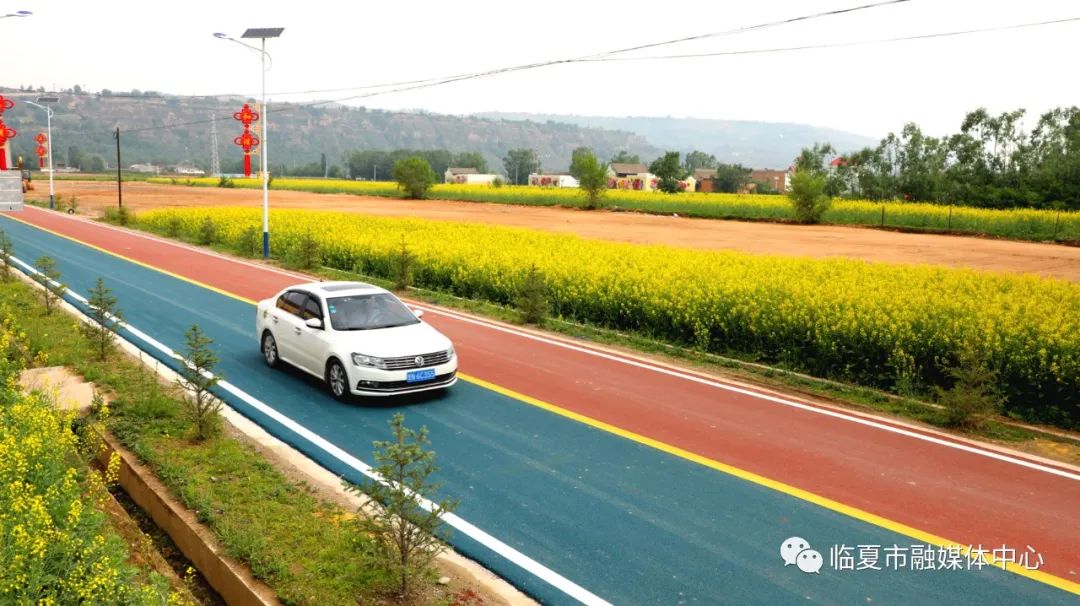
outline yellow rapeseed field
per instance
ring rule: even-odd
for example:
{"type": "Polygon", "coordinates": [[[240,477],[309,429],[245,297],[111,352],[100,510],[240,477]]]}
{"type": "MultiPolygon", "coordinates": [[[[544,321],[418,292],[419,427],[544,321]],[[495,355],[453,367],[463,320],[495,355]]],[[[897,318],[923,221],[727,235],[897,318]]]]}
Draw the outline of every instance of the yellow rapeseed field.
{"type": "MultiPolygon", "coordinates": [[[[12,318],[17,314],[11,309],[0,309],[0,604],[180,604],[183,596],[169,593],[168,587],[135,581],[136,570],[126,562],[128,550],[106,522],[101,509],[108,494],[102,478],[79,461],[80,440],[72,430],[73,414],[58,412],[44,396],[22,394],[16,383],[23,359],[29,354],[25,335],[19,332],[12,318]]],[[[120,468],[110,465],[108,480],[114,480],[120,468]]],[[[38,362],[46,361],[38,354],[38,362]]]]}
{"type": "MultiPolygon", "coordinates": [[[[923,203],[836,199],[822,218],[823,223],[878,226],[906,229],[984,234],[1014,239],[1080,241],[1080,212],[1063,212],[1035,209],[996,209],[923,203]]],[[[785,196],[688,192],[675,194],[622,190],[608,190],[604,199],[609,207],[658,214],[677,214],[694,217],[789,221],[795,219],[791,206],[785,196]]],[[[547,205],[580,206],[584,197],[577,189],[507,186],[438,184],[428,193],[431,198],[522,205],[547,205]]],[[[395,183],[291,178],[275,178],[272,183],[273,189],[395,197],[402,196],[395,183]]],[[[182,179],[152,178],[149,182],[188,184],[198,186],[217,186],[220,180],[214,178],[182,179]]],[[[262,188],[261,179],[233,179],[235,187],[262,188]]]]}
{"type": "MultiPolygon", "coordinates": [[[[1071,426],[1080,422],[1080,285],[1051,279],[922,266],[903,266],[842,259],[818,260],[613,243],[521,229],[342,213],[282,210],[271,213],[272,251],[277,258],[296,257],[301,238],[314,238],[327,266],[386,277],[403,238],[416,259],[415,278],[419,285],[504,304],[514,302],[529,268],[534,265],[546,276],[553,311],[565,317],[643,333],[717,352],[734,351],[748,353],[823,375],[886,387],[908,380],[924,386],[943,384],[945,371],[965,345],[983,351],[1014,413],[1071,426]]],[[[251,254],[258,250],[261,211],[255,209],[218,208],[154,210],[138,216],[138,225],[161,233],[194,237],[207,219],[215,223],[218,241],[251,254]]]]}

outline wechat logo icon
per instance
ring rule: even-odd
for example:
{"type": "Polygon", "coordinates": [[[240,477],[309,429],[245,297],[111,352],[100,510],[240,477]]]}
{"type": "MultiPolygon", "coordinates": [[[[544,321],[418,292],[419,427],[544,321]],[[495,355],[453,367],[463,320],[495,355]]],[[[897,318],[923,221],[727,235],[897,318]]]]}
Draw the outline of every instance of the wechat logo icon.
{"type": "Polygon", "coordinates": [[[807,541],[800,537],[790,537],[780,545],[780,554],[785,566],[796,565],[802,572],[819,574],[823,564],[823,558],[818,551],[812,549],[807,541]]]}

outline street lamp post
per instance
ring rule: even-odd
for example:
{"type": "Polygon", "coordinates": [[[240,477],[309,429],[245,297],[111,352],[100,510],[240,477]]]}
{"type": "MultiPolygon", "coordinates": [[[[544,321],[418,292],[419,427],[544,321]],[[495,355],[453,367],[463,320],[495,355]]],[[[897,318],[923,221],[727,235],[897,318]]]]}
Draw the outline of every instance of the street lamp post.
{"type": "Polygon", "coordinates": [[[53,112],[51,105],[58,102],[59,98],[55,96],[42,96],[37,98],[37,102],[29,101],[26,102],[41,109],[45,110],[47,118],[48,156],[49,186],[49,209],[55,209],[54,172],[53,153],[54,143],[51,131],[51,119],[53,112]]]}
{"type": "Polygon", "coordinates": [[[278,38],[285,28],[252,28],[245,31],[240,38],[261,39],[261,47],[255,47],[230,37],[222,33],[214,33],[215,37],[232,41],[259,52],[261,56],[262,75],[261,82],[261,127],[262,133],[260,146],[263,198],[263,259],[269,259],[269,241],[268,187],[269,183],[268,162],[268,109],[266,103],[266,90],[265,86],[266,60],[269,55],[266,51],[266,38],[278,38]]]}

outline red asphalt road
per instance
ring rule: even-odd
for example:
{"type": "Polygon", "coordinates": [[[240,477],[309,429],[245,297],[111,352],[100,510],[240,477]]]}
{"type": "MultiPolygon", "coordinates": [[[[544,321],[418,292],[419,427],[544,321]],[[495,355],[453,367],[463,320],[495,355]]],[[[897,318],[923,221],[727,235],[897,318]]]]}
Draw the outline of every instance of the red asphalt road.
{"type": "MultiPolygon", "coordinates": [[[[964,545],[1009,546],[1020,552],[1030,545],[1044,556],[1042,571],[1080,583],[1080,481],[914,438],[733,392],[493,329],[435,312],[427,319],[453,340],[460,355],[462,372],[526,395],[727,464],[776,480],[964,545]]],[[[19,218],[90,244],[255,301],[269,296],[298,280],[276,272],[29,206],[19,218]]]]}

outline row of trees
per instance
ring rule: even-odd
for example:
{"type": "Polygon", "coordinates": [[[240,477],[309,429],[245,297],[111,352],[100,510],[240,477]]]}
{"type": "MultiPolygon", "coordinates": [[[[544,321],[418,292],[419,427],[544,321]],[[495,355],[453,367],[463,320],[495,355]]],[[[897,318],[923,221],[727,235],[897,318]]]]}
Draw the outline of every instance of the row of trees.
{"type": "Polygon", "coordinates": [[[418,157],[424,159],[436,174],[441,175],[451,166],[456,167],[474,168],[481,173],[488,172],[488,165],[483,155],[478,152],[452,152],[448,150],[419,150],[400,149],[391,151],[367,150],[355,150],[346,154],[345,161],[349,174],[354,178],[390,180],[395,163],[407,158],[418,157]]]}
{"type": "Polygon", "coordinates": [[[994,116],[982,108],[966,114],[958,133],[942,137],[927,136],[915,123],[906,124],[899,134],[891,133],[875,148],[867,148],[840,156],[833,171],[826,164],[835,154],[830,145],[817,145],[803,153],[797,161],[797,166],[827,175],[826,191],[829,195],[876,199],[900,199],[996,207],[1056,207],[1080,209],[1080,108],[1074,106],[1045,112],[1030,132],[1025,132],[1022,122],[1026,110],[1021,109],[994,116]]]}

